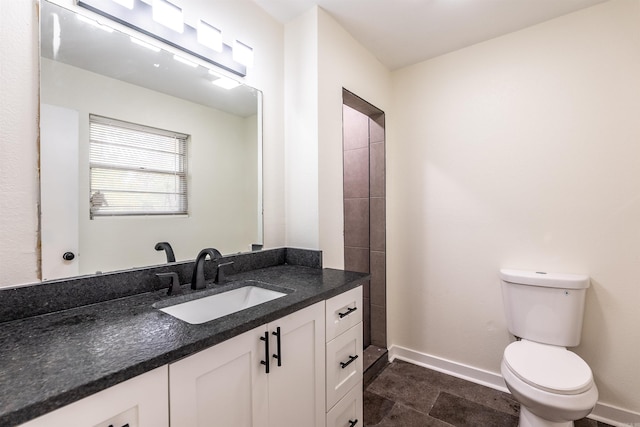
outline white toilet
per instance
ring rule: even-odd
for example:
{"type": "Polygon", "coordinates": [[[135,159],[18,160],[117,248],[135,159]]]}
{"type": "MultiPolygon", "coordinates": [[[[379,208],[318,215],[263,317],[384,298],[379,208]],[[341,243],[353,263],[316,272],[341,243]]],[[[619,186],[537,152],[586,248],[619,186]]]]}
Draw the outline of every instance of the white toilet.
{"type": "Polygon", "coordinates": [[[509,331],[519,339],[506,347],[501,364],[501,372],[508,388],[520,405],[520,427],[552,426],[557,427],[574,426],[573,421],[587,416],[593,410],[598,398],[598,392],[589,365],[576,354],[565,348],[576,346],[580,342],[586,290],[589,285],[589,277],[582,275],[556,274],[504,269],[500,271],[503,299],[509,331]]]}

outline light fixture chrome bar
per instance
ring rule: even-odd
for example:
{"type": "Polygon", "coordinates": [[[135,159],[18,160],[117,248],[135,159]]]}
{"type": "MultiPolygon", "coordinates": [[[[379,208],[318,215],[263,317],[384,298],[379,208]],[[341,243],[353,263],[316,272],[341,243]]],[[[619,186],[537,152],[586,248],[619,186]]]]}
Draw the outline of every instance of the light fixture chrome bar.
{"type": "Polygon", "coordinates": [[[102,0],[77,0],[78,5],[115,21],[121,24],[150,36],[178,49],[188,53],[225,70],[242,77],[246,76],[246,66],[233,59],[232,48],[228,45],[222,44],[222,52],[218,52],[198,42],[197,29],[186,24],[182,33],[174,31],[154,21],[152,17],[152,6],[140,0],[133,0],[134,4],[133,9],[129,9],[115,2],[102,0]]]}

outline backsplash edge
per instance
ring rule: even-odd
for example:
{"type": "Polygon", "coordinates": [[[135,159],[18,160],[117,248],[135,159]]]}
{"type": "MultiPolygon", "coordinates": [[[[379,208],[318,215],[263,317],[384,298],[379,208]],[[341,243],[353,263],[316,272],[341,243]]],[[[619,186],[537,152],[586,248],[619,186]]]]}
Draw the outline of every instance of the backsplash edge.
{"type": "MultiPolygon", "coordinates": [[[[0,323],[31,317],[148,292],[168,287],[167,283],[160,284],[156,273],[178,272],[181,284],[190,283],[194,260],[186,261],[120,271],[46,281],[12,287],[0,288],[0,323]]],[[[291,248],[275,248],[223,256],[224,262],[233,261],[233,273],[238,273],[285,264],[300,265],[315,268],[322,268],[322,251],[291,248]]],[[[205,264],[205,275],[210,278],[214,276],[215,263],[208,261],[205,264]]]]}

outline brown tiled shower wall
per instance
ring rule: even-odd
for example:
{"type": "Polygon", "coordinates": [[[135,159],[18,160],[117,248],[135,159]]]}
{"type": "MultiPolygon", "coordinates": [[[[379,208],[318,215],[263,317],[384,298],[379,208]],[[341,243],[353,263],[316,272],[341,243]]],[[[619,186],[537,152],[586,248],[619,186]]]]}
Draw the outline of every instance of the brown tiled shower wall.
{"type": "Polygon", "coordinates": [[[371,274],[371,282],[365,285],[364,294],[364,348],[371,344],[381,347],[386,347],[386,284],[385,239],[385,165],[384,114],[377,114],[370,117],[344,104],[343,108],[344,192],[344,239],[345,269],[371,274]]]}

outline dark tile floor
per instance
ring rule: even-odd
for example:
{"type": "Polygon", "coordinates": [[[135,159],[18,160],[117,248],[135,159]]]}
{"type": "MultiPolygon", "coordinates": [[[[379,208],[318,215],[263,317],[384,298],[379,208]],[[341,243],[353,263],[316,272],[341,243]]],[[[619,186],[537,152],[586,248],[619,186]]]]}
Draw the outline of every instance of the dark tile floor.
{"type": "MultiPolygon", "coordinates": [[[[518,425],[519,405],[509,394],[402,361],[396,360],[386,367],[366,388],[364,394],[364,425],[368,427],[437,427],[486,426],[497,427],[518,425]]],[[[575,427],[607,427],[607,424],[584,418],[575,422],[575,427]]]]}

